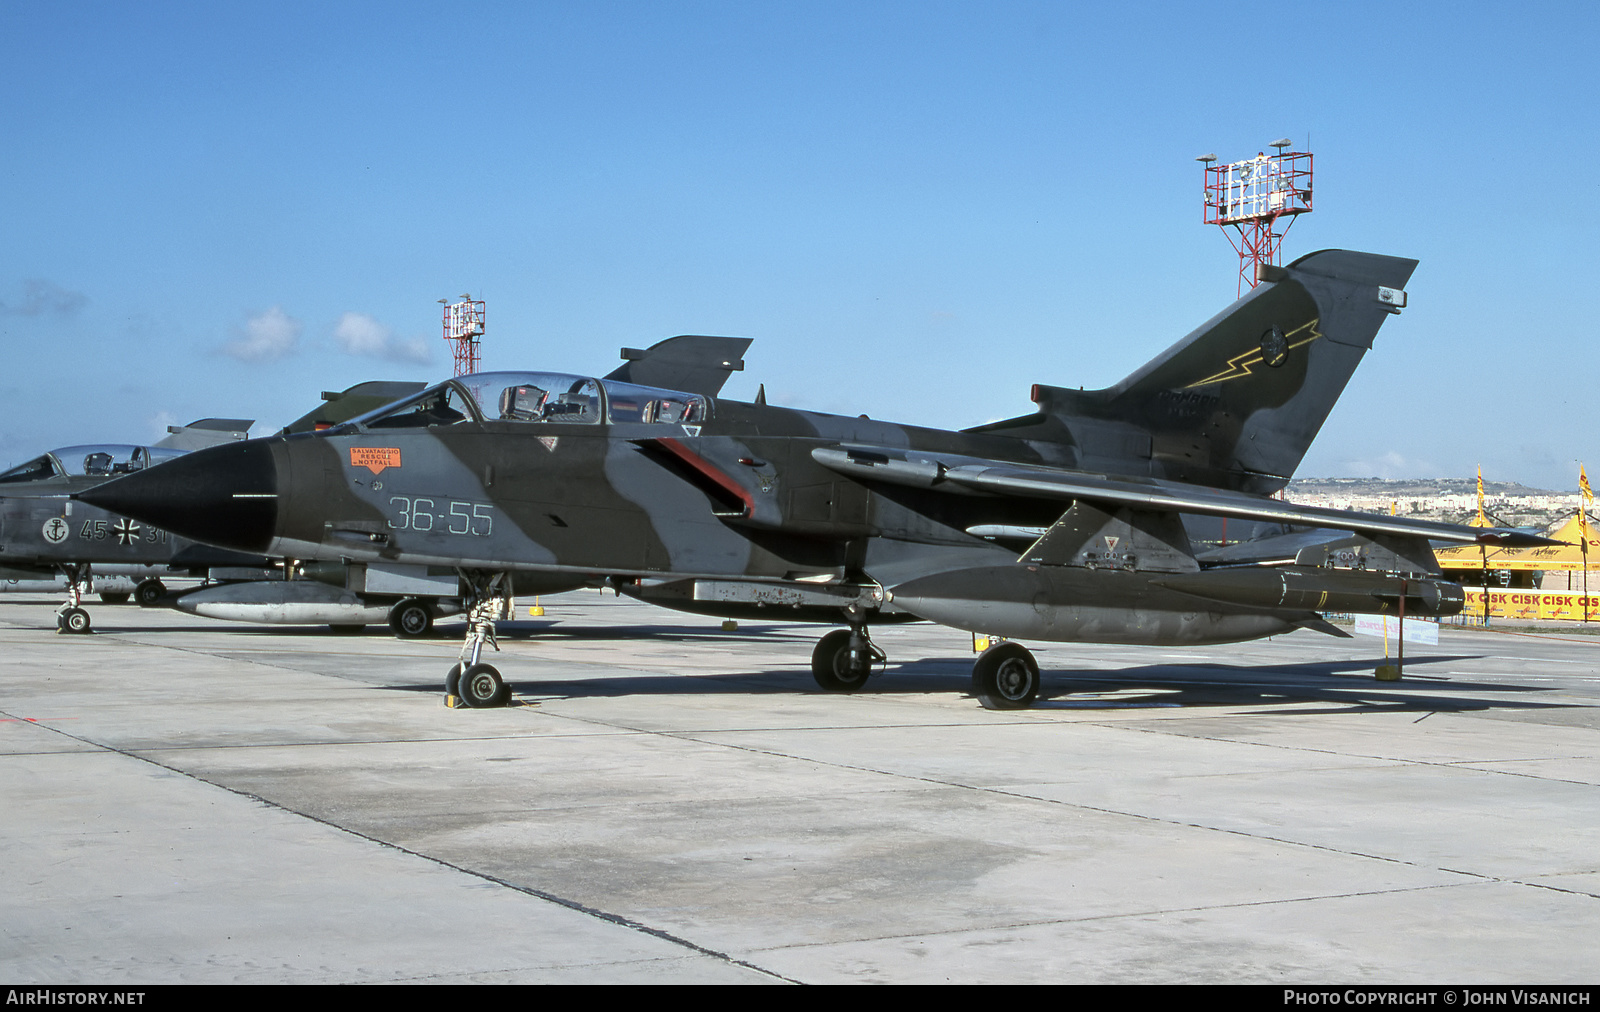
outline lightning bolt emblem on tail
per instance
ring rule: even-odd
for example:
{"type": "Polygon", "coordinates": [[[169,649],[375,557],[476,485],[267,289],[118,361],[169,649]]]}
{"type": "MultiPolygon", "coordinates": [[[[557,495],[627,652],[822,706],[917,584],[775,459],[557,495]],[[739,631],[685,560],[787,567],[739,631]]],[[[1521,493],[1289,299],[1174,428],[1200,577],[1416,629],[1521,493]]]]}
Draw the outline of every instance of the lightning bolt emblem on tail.
{"type": "MultiPolygon", "coordinates": [[[[1264,362],[1266,352],[1258,346],[1230,358],[1226,369],[1188,385],[1186,390],[1253,375],[1253,367],[1264,362]]],[[[1292,350],[1306,345],[1323,336],[1316,328],[1320,318],[1314,318],[1287,335],[1287,349],[1292,350]]]]}

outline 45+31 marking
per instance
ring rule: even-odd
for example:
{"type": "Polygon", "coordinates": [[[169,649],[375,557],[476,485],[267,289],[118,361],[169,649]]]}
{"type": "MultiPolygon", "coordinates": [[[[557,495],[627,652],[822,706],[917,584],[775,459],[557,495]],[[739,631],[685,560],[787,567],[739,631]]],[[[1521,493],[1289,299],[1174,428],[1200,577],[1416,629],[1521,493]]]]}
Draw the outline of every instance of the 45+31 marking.
{"type": "MultiPolygon", "coordinates": [[[[113,522],[102,519],[85,521],[78,535],[83,540],[102,541],[113,538],[121,545],[129,545],[142,541],[149,543],[166,543],[168,536],[166,531],[153,527],[144,527],[134,521],[122,519],[113,522]]],[[[47,530],[46,537],[52,536],[47,530]]]]}

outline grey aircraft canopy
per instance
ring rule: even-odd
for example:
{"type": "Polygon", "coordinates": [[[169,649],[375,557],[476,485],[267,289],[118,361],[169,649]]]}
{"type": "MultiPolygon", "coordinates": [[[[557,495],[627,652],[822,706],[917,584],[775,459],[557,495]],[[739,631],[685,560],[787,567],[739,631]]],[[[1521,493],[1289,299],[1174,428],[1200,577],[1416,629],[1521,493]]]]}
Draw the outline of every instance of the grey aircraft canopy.
{"type": "Polygon", "coordinates": [[[365,429],[408,428],[448,425],[470,421],[496,421],[575,424],[626,423],[697,424],[709,417],[712,402],[702,395],[643,386],[614,380],[555,373],[513,372],[476,373],[440,383],[415,396],[353,419],[350,425],[365,429]]]}
{"type": "Polygon", "coordinates": [[[182,455],[187,451],[180,449],[120,444],[86,444],[55,449],[0,474],[0,484],[17,484],[41,481],[53,478],[108,477],[131,473],[182,455]]]}

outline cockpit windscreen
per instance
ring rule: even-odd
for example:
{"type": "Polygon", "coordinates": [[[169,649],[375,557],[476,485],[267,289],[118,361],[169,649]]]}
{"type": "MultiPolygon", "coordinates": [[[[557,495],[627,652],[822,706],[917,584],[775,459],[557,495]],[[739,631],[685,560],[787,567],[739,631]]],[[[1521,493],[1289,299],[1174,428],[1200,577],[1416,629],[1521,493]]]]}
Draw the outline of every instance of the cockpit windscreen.
{"type": "Polygon", "coordinates": [[[448,382],[428,389],[416,396],[379,409],[353,420],[353,423],[368,428],[415,428],[448,425],[475,420],[472,407],[466,395],[452,384],[448,382]]]}
{"type": "Polygon", "coordinates": [[[464,421],[500,421],[543,424],[594,424],[609,423],[698,424],[710,414],[707,399],[699,395],[578,376],[552,373],[495,372],[467,375],[436,385],[411,398],[384,407],[353,420],[349,426],[365,428],[415,428],[455,424],[464,421]]]}

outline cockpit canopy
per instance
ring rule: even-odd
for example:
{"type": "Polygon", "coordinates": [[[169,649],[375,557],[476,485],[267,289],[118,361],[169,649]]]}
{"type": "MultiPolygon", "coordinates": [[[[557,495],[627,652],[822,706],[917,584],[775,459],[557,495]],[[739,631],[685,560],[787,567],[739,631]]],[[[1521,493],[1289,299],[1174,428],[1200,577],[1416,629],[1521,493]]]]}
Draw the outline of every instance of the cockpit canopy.
{"type": "Polygon", "coordinates": [[[700,395],[641,386],[610,380],[551,373],[496,372],[474,374],[440,383],[411,398],[384,407],[353,420],[351,425],[367,429],[442,426],[468,421],[499,421],[542,424],[699,424],[709,415],[709,400],[700,395]]]}
{"type": "Polygon", "coordinates": [[[118,444],[90,444],[56,449],[0,474],[0,484],[13,484],[42,481],[53,478],[108,477],[135,472],[181,455],[186,451],[176,449],[118,444]]]}

